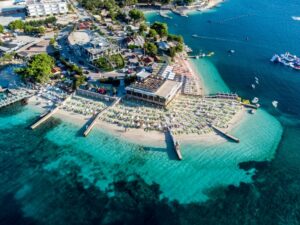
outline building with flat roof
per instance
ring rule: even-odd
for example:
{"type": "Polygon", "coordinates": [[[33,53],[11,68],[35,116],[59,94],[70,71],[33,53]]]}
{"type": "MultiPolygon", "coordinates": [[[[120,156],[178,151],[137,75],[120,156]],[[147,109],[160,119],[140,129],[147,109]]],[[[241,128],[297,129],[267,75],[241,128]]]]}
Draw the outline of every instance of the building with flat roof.
{"type": "Polygon", "coordinates": [[[40,16],[44,16],[62,14],[66,14],[68,11],[67,3],[66,0],[26,0],[26,7],[27,15],[31,17],[40,16]]]}
{"type": "Polygon", "coordinates": [[[162,106],[166,106],[174,99],[181,89],[182,85],[182,83],[177,81],[169,80],[151,76],[144,80],[140,82],[137,82],[127,87],[126,88],[126,92],[128,97],[136,98],[137,99],[142,100],[162,106]]]}
{"type": "Polygon", "coordinates": [[[101,36],[96,32],[95,32],[88,30],[79,30],[71,33],[68,37],[68,42],[71,48],[74,50],[75,54],[86,59],[90,62],[100,58],[101,57],[113,54],[117,54],[120,50],[118,46],[111,43],[105,38],[101,36]]]}

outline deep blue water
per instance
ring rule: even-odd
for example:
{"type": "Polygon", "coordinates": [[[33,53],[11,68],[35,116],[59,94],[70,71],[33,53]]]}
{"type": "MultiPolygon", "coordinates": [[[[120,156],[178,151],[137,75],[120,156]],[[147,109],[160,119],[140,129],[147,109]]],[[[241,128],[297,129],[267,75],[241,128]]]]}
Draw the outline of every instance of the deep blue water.
{"type": "MultiPolygon", "coordinates": [[[[300,99],[299,87],[300,81],[300,74],[282,66],[270,64],[269,59],[273,54],[288,51],[300,55],[298,42],[300,33],[300,22],[291,20],[291,16],[300,16],[300,2],[289,0],[283,2],[278,0],[230,0],[211,12],[191,15],[188,19],[172,15],[173,20],[166,20],[156,16],[150,16],[149,21],[162,20],[168,22],[171,32],[183,34],[186,41],[195,51],[215,51],[215,56],[203,61],[194,61],[195,65],[207,71],[205,80],[210,83],[211,91],[229,89],[246,98],[259,97],[263,108],[280,122],[283,128],[282,138],[272,162],[245,162],[238,165],[247,172],[257,168],[253,183],[242,183],[238,186],[215,185],[213,189],[207,190],[208,202],[183,203],[169,198],[167,192],[182,191],[178,196],[187,196],[197,191],[195,183],[193,190],[189,189],[190,182],[204,182],[208,177],[198,172],[209,164],[210,169],[220,175],[215,177],[213,183],[223,179],[223,175],[228,173],[217,173],[223,170],[228,170],[232,173],[240,173],[224,160],[224,164],[215,164],[211,161],[200,161],[211,157],[217,159],[227,149],[210,148],[214,154],[201,156],[197,165],[189,156],[187,151],[198,160],[196,149],[187,146],[185,154],[187,158],[181,165],[168,159],[163,149],[144,148],[126,143],[106,135],[97,135],[94,131],[87,141],[77,135],[78,129],[57,119],[53,119],[35,131],[28,130],[28,125],[34,121],[39,112],[16,105],[0,111],[0,224],[10,225],[21,224],[183,224],[300,224],[300,194],[299,167],[300,125],[299,121],[300,99]],[[175,178],[179,180],[178,185],[187,186],[187,189],[169,188],[175,178]],[[250,86],[255,76],[259,77],[260,84],[254,91],[250,86]],[[152,179],[151,168],[155,171],[161,171],[155,183],[152,179]],[[279,101],[278,109],[274,109],[271,103],[274,99],[279,101]],[[237,52],[231,56],[226,52],[231,48],[237,52]],[[103,183],[107,183],[105,189],[98,189],[103,183]],[[197,34],[203,38],[193,38],[192,34],[197,34]],[[185,181],[181,178],[187,170],[185,181]],[[175,170],[173,179],[170,169],[175,170]],[[244,37],[250,37],[247,42],[244,37]],[[199,176],[198,181],[194,177],[199,176]]],[[[259,112],[260,118],[267,121],[249,126],[257,130],[249,139],[249,144],[256,145],[255,154],[259,155],[259,147],[263,154],[265,145],[270,145],[269,141],[255,140],[255,133],[260,134],[271,140],[279,133],[265,133],[271,125],[277,129],[277,124],[265,113],[259,112]]],[[[233,148],[229,145],[224,145],[236,158],[243,158],[244,149],[233,148]]],[[[257,159],[251,154],[244,159],[257,159]]]]}

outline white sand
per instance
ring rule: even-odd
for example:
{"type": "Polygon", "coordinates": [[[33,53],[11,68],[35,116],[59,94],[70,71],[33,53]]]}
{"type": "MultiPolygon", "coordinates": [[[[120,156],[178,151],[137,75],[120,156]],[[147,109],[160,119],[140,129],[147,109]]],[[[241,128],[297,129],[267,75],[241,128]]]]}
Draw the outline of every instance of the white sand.
{"type": "MultiPolygon", "coordinates": [[[[166,146],[164,133],[156,131],[144,131],[144,129],[139,129],[131,128],[126,130],[122,127],[99,120],[94,128],[102,131],[109,134],[132,143],[139,144],[146,146],[161,147],[166,146]]],[[[202,135],[193,135],[189,134],[185,135],[176,135],[176,139],[181,143],[196,143],[203,142],[208,143],[225,142],[226,140],[218,135],[214,132],[202,135]]],[[[54,116],[61,119],[66,122],[73,123],[81,127],[85,126],[90,117],[75,113],[67,112],[63,110],[59,110],[54,116]]],[[[233,128],[239,124],[243,117],[246,112],[247,111],[243,109],[235,115],[229,123],[229,127],[223,130],[226,132],[230,132],[233,128]]]]}

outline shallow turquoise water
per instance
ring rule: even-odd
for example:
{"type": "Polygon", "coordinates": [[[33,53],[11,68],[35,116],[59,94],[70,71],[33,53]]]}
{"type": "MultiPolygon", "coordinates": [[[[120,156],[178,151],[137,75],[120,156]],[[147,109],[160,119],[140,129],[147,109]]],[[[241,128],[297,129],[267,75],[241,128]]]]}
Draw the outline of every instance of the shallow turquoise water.
{"type": "Polygon", "coordinates": [[[149,17],[149,21],[160,20],[168,21],[171,32],[183,34],[186,41],[195,51],[216,52],[215,56],[205,60],[194,61],[195,65],[203,71],[207,93],[230,90],[247,98],[260,97],[262,108],[254,115],[248,115],[232,133],[242,140],[240,144],[225,142],[221,144],[200,143],[194,144],[183,144],[182,149],[184,160],[180,162],[174,160],[173,153],[164,148],[142,147],[122,141],[95,129],[88,138],[81,137],[78,126],[52,119],[34,132],[27,128],[35,119],[38,113],[27,107],[23,108],[15,106],[0,111],[0,168],[2,172],[0,183],[1,202],[0,221],[9,224],[164,224],[289,224],[293,221],[299,222],[295,216],[299,212],[297,206],[300,200],[299,194],[299,145],[300,125],[299,121],[300,97],[298,89],[300,82],[299,74],[286,68],[268,63],[273,53],[288,50],[297,54],[300,23],[291,20],[291,16],[300,14],[298,1],[288,0],[283,4],[280,0],[271,1],[231,0],[224,3],[221,8],[202,14],[194,14],[187,19],[172,14],[173,20],[166,20],[156,16],[149,17]],[[255,170],[254,183],[249,185],[242,184],[236,188],[230,186],[221,196],[217,189],[232,184],[237,185],[241,182],[250,182],[255,170]],[[243,164],[245,170],[239,168],[239,162],[270,160],[274,159],[268,164],[243,164]],[[254,91],[250,86],[255,75],[260,78],[260,84],[254,91]],[[275,99],[279,101],[279,109],[274,109],[270,103],[275,99]],[[236,54],[228,56],[227,49],[236,49],[236,54]],[[192,38],[192,34],[198,34],[206,37],[201,39],[192,38]],[[207,200],[210,196],[211,200],[200,205],[199,201],[207,200]],[[175,199],[184,204],[170,203],[175,199]],[[245,36],[249,36],[249,42],[245,41],[245,36]],[[247,14],[251,16],[237,18],[247,14]]]}
{"type": "Polygon", "coordinates": [[[146,147],[139,146],[122,141],[99,130],[94,130],[88,138],[78,137],[78,132],[81,127],[73,124],[63,123],[46,134],[46,138],[50,141],[62,147],[72,147],[80,155],[76,158],[64,155],[57,160],[44,167],[48,169],[60,170],[62,162],[72,161],[79,165],[82,169],[82,175],[88,180],[98,180],[97,185],[104,191],[119,172],[126,175],[138,174],[146,181],[150,183],[154,182],[159,184],[162,192],[162,197],[167,197],[172,200],[177,200],[182,203],[186,203],[196,201],[202,201],[207,199],[206,193],[210,188],[232,184],[238,185],[240,181],[247,182],[251,182],[251,174],[247,175],[245,171],[238,168],[238,163],[252,160],[259,161],[272,159],[281,136],[282,130],[281,125],[272,117],[265,112],[261,110],[255,115],[247,115],[241,125],[233,130],[233,134],[242,139],[240,144],[232,143],[225,141],[218,144],[205,143],[187,144],[182,146],[182,153],[185,159],[180,162],[171,158],[169,150],[164,147],[160,148],[146,147]],[[93,166],[86,164],[80,158],[81,151],[82,152],[92,155],[95,160],[104,166],[100,176],[106,178],[101,180],[93,170],[93,166]],[[262,125],[264,128],[257,131],[262,125]]]}
{"type": "Polygon", "coordinates": [[[224,82],[215,66],[208,60],[205,59],[201,60],[192,60],[194,67],[199,74],[202,74],[201,79],[203,83],[204,87],[204,92],[206,95],[213,94],[219,92],[223,92],[227,93],[231,91],[230,90],[226,84],[224,82]]]}

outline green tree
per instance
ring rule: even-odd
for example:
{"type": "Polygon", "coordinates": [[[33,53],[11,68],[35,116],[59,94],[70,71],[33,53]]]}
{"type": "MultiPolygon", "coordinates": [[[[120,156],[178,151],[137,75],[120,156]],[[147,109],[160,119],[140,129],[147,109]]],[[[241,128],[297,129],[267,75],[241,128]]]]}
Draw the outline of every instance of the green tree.
{"type": "Polygon", "coordinates": [[[19,29],[20,29],[20,30],[24,28],[24,22],[20,20],[16,20],[11,22],[10,22],[8,26],[9,29],[13,31],[19,29]]]}
{"type": "Polygon", "coordinates": [[[73,89],[75,89],[79,87],[81,85],[85,83],[86,79],[86,77],[82,75],[75,75],[73,81],[73,89]]]}
{"type": "Polygon", "coordinates": [[[151,29],[150,28],[148,35],[148,37],[153,38],[154,38],[158,35],[156,31],[157,30],[151,29]]]}
{"type": "Polygon", "coordinates": [[[22,77],[26,79],[30,79],[32,81],[39,83],[43,83],[48,82],[52,75],[51,71],[54,66],[54,59],[46,53],[42,53],[32,56],[28,62],[26,67],[18,70],[17,71],[22,77]]]}
{"type": "Polygon", "coordinates": [[[143,12],[137,9],[133,9],[129,11],[129,14],[130,18],[136,22],[145,20],[145,17],[143,12]]]}
{"type": "Polygon", "coordinates": [[[45,29],[43,26],[40,26],[40,28],[39,26],[37,30],[39,34],[44,34],[46,30],[45,29]]]}
{"type": "Polygon", "coordinates": [[[53,46],[54,46],[56,42],[55,39],[56,38],[51,38],[49,44],[53,46]]]}
{"type": "Polygon", "coordinates": [[[182,52],[184,49],[184,45],[182,43],[178,43],[175,48],[176,50],[176,52],[182,52]]]}
{"type": "Polygon", "coordinates": [[[141,25],[140,23],[139,32],[142,33],[144,32],[147,31],[148,28],[146,24],[142,23],[141,25]]]}
{"type": "Polygon", "coordinates": [[[170,47],[168,50],[168,55],[172,58],[174,58],[176,55],[176,47],[170,47]]]}
{"type": "Polygon", "coordinates": [[[5,54],[1,57],[0,58],[0,63],[8,62],[12,60],[14,57],[15,53],[3,53],[5,54]]]}
{"type": "Polygon", "coordinates": [[[123,0],[122,2],[122,6],[131,6],[136,4],[139,2],[136,0],[123,0]]]}
{"type": "Polygon", "coordinates": [[[124,67],[125,65],[124,59],[123,58],[121,54],[118,54],[110,56],[110,60],[113,65],[114,65],[116,69],[120,69],[124,67]]]}
{"type": "Polygon", "coordinates": [[[4,32],[4,28],[3,25],[0,24],[0,33],[3,33],[4,32]]]}
{"type": "Polygon", "coordinates": [[[168,37],[168,41],[175,41],[179,43],[183,43],[184,41],[182,36],[181,35],[177,35],[169,34],[168,37]]]}
{"type": "Polygon", "coordinates": [[[106,72],[112,71],[113,69],[111,65],[106,57],[100,57],[100,58],[94,61],[95,66],[102,70],[106,72]]]}
{"type": "Polygon", "coordinates": [[[158,53],[158,49],[156,45],[154,43],[150,42],[146,42],[144,46],[144,48],[147,54],[151,55],[152,56],[156,55],[158,53]]]}
{"type": "Polygon", "coordinates": [[[169,36],[168,35],[168,28],[167,24],[158,22],[155,22],[155,23],[151,25],[151,29],[154,29],[160,36],[161,37],[169,36]]]}
{"type": "Polygon", "coordinates": [[[161,4],[165,5],[166,4],[170,4],[172,0],[161,0],[161,4]]]}

